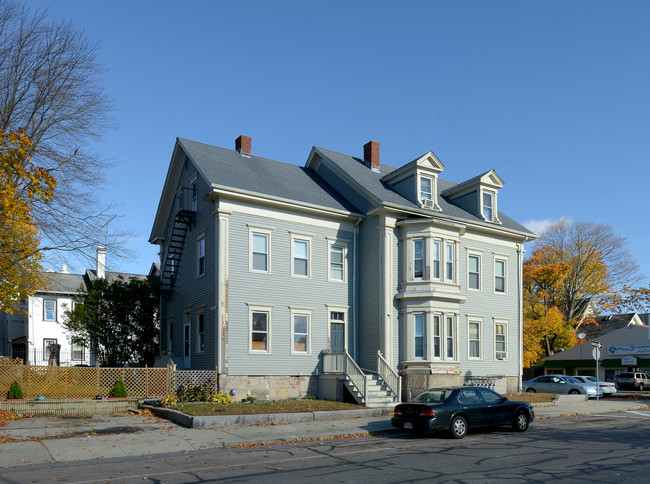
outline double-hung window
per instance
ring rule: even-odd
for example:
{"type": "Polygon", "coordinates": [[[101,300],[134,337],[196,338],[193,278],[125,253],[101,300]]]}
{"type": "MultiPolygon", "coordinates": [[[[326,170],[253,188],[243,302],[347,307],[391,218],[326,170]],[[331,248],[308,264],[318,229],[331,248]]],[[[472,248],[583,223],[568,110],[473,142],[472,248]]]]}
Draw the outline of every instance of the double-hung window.
{"type": "Polygon", "coordinates": [[[419,180],[420,182],[420,197],[419,197],[421,201],[428,200],[432,200],[433,196],[433,182],[431,177],[425,176],[420,176],[419,180]]]}
{"type": "Polygon", "coordinates": [[[197,341],[197,352],[204,352],[205,348],[205,316],[202,312],[197,314],[197,330],[198,334],[197,341]]]}
{"type": "Polygon", "coordinates": [[[414,357],[417,359],[424,359],[425,351],[425,323],[426,319],[424,313],[416,313],[414,316],[414,357]]]}
{"type": "Polygon", "coordinates": [[[446,335],[445,333],[446,341],[446,359],[451,360],[455,360],[455,321],[453,316],[446,316],[446,335]]]}
{"type": "Polygon", "coordinates": [[[204,234],[199,237],[197,241],[198,265],[197,270],[198,268],[198,275],[205,275],[205,236],[204,234]]]}
{"type": "Polygon", "coordinates": [[[495,325],[495,345],[496,359],[501,360],[507,360],[507,323],[503,322],[497,322],[495,325]]]}
{"type": "Polygon", "coordinates": [[[424,243],[425,243],[424,239],[415,239],[413,242],[413,273],[414,279],[424,279],[425,254],[424,243]]]}
{"type": "Polygon", "coordinates": [[[492,192],[484,191],[482,194],[482,214],[485,220],[490,222],[494,222],[494,195],[492,192]]]}
{"type": "Polygon", "coordinates": [[[450,282],[454,282],[455,269],[454,268],[454,244],[447,242],[445,245],[445,281],[450,282]]]}
{"type": "Polygon", "coordinates": [[[469,321],[468,334],[469,351],[469,355],[468,355],[470,359],[481,359],[481,325],[480,321],[469,321]]]}
{"type": "Polygon", "coordinates": [[[46,321],[55,321],[56,317],[57,307],[56,300],[44,300],[44,314],[43,319],[46,321]]]}
{"type": "Polygon", "coordinates": [[[85,349],[83,345],[76,343],[72,343],[71,347],[72,359],[74,361],[83,361],[84,359],[84,349],[85,349]]]}
{"type": "Polygon", "coordinates": [[[310,332],[310,313],[300,311],[292,312],[292,353],[297,354],[310,354],[310,340],[309,336],[310,332]]]}
{"type": "Polygon", "coordinates": [[[256,352],[270,353],[270,311],[251,310],[251,325],[250,348],[251,352],[256,352]]]}
{"type": "Polygon", "coordinates": [[[495,259],[494,274],[495,279],[494,282],[494,291],[497,293],[504,294],[506,291],[506,266],[507,268],[506,260],[502,259],[495,259]]]}
{"type": "Polygon", "coordinates": [[[432,244],[432,275],[433,279],[438,280],[440,279],[440,241],[434,240],[432,244]]]}
{"type": "Polygon", "coordinates": [[[191,210],[195,212],[197,211],[198,207],[198,196],[197,181],[198,180],[194,179],[191,184],[191,210]]]}
{"type": "Polygon", "coordinates": [[[329,276],[330,280],[335,281],[345,281],[345,268],[344,264],[345,256],[345,247],[338,245],[330,245],[330,267],[329,276]]]}
{"type": "Polygon", "coordinates": [[[481,256],[476,254],[468,254],[468,289],[473,290],[481,290],[481,276],[480,272],[481,266],[481,256]]]}
{"type": "Polygon", "coordinates": [[[255,272],[263,272],[267,273],[270,272],[270,233],[252,232],[251,235],[251,270],[255,272]]]}
{"type": "Polygon", "coordinates": [[[309,241],[305,240],[293,239],[293,276],[309,277],[309,241]]]}
{"type": "Polygon", "coordinates": [[[56,351],[57,339],[51,338],[47,338],[49,339],[43,339],[43,360],[49,360],[52,354],[52,351],[56,351]]]}
{"type": "Polygon", "coordinates": [[[441,319],[440,315],[434,315],[433,318],[433,359],[440,359],[441,357],[442,340],[441,339],[441,319]]]}

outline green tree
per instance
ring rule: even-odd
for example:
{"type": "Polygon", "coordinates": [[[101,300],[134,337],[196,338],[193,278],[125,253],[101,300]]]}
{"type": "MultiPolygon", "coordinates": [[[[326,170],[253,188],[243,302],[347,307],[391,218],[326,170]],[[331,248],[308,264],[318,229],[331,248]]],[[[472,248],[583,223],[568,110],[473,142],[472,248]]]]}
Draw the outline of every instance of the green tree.
{"type": "Polygon", "coordinates": [[[102,279],[92,280],[87,288],[82,288],[79,296],[75,297],[73,308],[66,310],[63,325],[72,335],[73,342],[90,347],[94,350],[101,366],[119,367],[127,363],[132,366],[152,365],[159,348],[159,280],[155,278],[133,278],[126,280],[120,278],[112,282],[102,279]]]}

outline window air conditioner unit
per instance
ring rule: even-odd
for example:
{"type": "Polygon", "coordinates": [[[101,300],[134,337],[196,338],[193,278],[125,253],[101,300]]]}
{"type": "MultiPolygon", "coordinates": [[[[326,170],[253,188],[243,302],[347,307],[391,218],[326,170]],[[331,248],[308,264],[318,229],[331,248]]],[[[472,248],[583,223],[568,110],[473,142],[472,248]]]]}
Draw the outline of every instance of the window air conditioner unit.
{"type": "Polygon", "coordinates": [[[423,199],[422,198],[421,203],[424,208],[428,208],[432,209],[434,207],[433,200],[429,199],[423,199]]]}
{"type": "Polygon", "coordinates": [[[503,360],[507,359],[507,352],[496,352],[496,358],[499,360],[503,360]]]}

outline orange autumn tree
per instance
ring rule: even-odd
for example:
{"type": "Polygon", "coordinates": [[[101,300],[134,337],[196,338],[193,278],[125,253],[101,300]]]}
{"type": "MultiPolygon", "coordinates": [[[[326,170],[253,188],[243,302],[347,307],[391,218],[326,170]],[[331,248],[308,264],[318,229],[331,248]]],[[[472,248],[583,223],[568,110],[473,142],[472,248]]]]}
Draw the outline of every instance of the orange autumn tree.
{"type": "Polygon", "coordinates": [[[582,319],[577,309],[579,301],[584,298],[592,297],[606,293],[608,289],[607,278],[607,267],[598,253],[588,246],[588,242],[583,242],[584,246],[572,253],[549,246],[544,246],[533,251],[530,258],[524,262],[523,275],[524,332],[523,338],[524,348],[524,366],[528,367],[533,364],[540,358],[554,354],[560,348],[570,348],[577,343],[576,328],[594,321],[582,319]]]}
{"type": "Polygon", "coordinates": [[[52,199],[56,181],[45,168],[36,166],[30,161],[32,146],[30,138],[21,130],[6,132],[0,128],[0,310],[11,313],[18,309],[17,303],[33,293],[42,280],[40,261],[41,255],[39,248],[39,230],[34,224],[31,212],[32,204],[36,201],[47,203],[52,199]]]}

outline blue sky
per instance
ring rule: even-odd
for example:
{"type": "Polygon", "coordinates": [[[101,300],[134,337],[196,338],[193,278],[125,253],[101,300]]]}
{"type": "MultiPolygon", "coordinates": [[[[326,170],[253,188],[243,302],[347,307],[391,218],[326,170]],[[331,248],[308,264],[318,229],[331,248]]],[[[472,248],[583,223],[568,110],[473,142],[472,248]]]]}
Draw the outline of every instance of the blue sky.
{"type": "Polygon", "coordinates": [[[314,145],[361,157],[363,144],[372,139],[381,143],[381,162],[397,167],[431,150],[447,165],[442,178],[459,182],[494,168],[506,183],[499,196],[499,210],[534,230],[563,217],[612,225],[616,233],[625,237],[644,274],[650,276],[649,232],[650,120],[650,1],[572,1],[327,1],[141,1],[31,0],[28,6],[48,6],[52,17],[69,19],[100,44],[98,59],[106,66],[105,90],[116,101],[116,126],[95,149],[115,162],[102,196],[106,202],[120,203],[121,225],[139,234],[129,245],[139,253],[138,259],[111,268],[142,274],[157,257],[157,248],[147,243],[176,136],[230,148],[239,134],[251,135],[253,154],[302,165],[314,145]]]}

